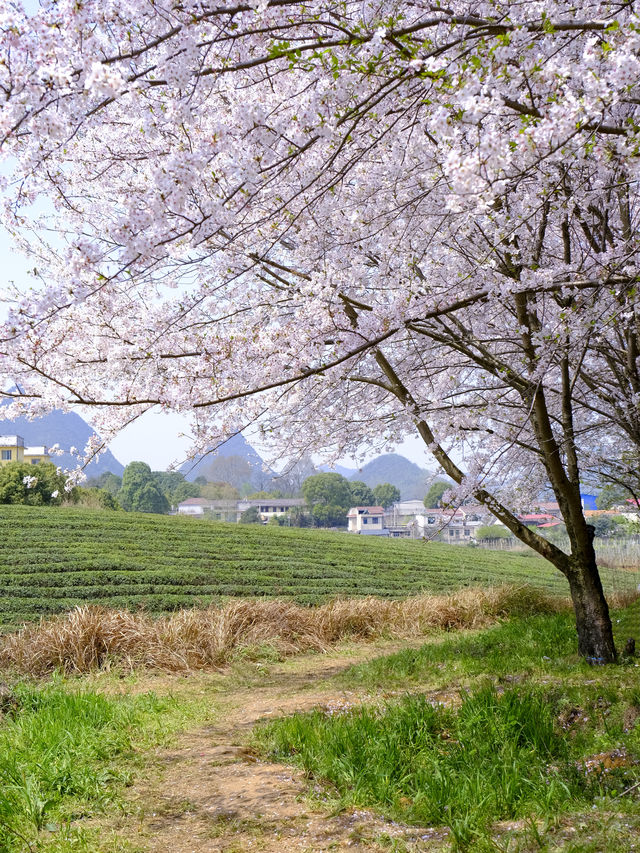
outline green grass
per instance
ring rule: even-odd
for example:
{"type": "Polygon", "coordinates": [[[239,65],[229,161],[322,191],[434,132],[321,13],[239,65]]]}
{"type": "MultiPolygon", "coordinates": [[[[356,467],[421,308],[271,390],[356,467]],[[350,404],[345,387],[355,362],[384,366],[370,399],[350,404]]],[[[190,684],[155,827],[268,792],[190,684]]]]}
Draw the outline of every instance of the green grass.
{"type": "MultiPolygon", "coordinates": [[[[481,631],[438,634],[423,646],[356,665],[321,683],[323,693],[365,697],[364,706],[296,715],[258,727],[252,743],[266,757],[304,767],[324,809],[374,808],[401,823],[449,827],[448,849],[521,853],[537,850],[570,853],[629,853],[640,838],[640,789],[629,790],[640,778],[640,688],[636,658],[616,666],[591,668],[577,657],[571,614],[536,615],[517,618],[481,631]],[[604,772],[594,757],[616,749],[626,757],[621,766],[604,772]],[[495,821],[518,821],[507,830],[495,821]]],[[[52,853],[135,850],[137,807],[124,796],[129,781],[162,772],[153,747],[173,743],[176,731],[211,719],[236,691],[261,687],[270,667],[263,663],[258,668],[244,664],[226,676],[158,681],[155,686],[171,696],[137,692],[150,686],[138,676],[123,678],[116,673],[80,679],[55,678],[48,683],[19,682],[12,687],[16,701],[4,704],[8,712],[0,716],[0,853],[24,853],[29,849],[52,853]]],[[[613,613],[618,645],[638,627],[638,602],[628,609],[613,613]]],[[[388,840],[395,853],[421,850],[388,840]]]]}
{"type": "MultiPolygon", "coordinates": [[[[288,597],[305,604],[319,603],[334,597],[366,596],[401,597],[422,591],[447,592],[464,587],[504,583],[529,584],[566,594],[566,581],[541,558],[419,541],[374,539],[327,531],[275,528],[258,525],[235,525],[186,518],[102,512],[69,508],[0,507],[0,535],[3,545],[0,561],[0,625],[10,625],[45,614],[62,612],[89,600],[109,606],[165,611],[234,596],[288,597]]],[[[633,588],[636,575],[604,574],[610,588],[620,588],[620,578],[633,588]]]]}
{"type": "Polygon", "coordinates": [[[351,668],[342,676],[345,685],[369,689],[428,684],[434,687],[444,687],[469,681],[488,674],[500,678],[511,676],[516,672],[520,678],[524,675],[574,672],[577,664],[575,624],[570,614],[532,616],[503,623],[477,633],[454,633],[441,640],[416,649],[410,649],[351,668]]]}
{"type": "Polygon", "coordinates": [[[13,853],[24,850],[26,844],[49,837],[61,843],[65,841],[72,850],[81,832],[77,820],[117,805],[123,788],[128,784],[140,750],[165,741],[169,733],[179,727],[189,715],[176,700],[147,694],[130,697],[110,698],[58,680],[44,687],[26,684],[18,685],[14,688],[15,703],[9,714],[0,717],[0,853],[13,853]]]}
{"type": "MultiPolygon", "coordinates": [[[[416,649],[409,649],[350,668],[339,677],[341,686],[373,690],[428,684],[436,689],[461,684],[465,685],[487,676],[505,680],[516,678],[521,681],[533,678],[550,678],[567,680],[574,677],[590,680],[599,672],[577,656],[576,631],[573,614],[569,612],[549,615],[535,615],[510,620],[476,633],[455,632],[439,640],[416,649]]],[[[640,642],[640,600],[623,610],[614,612],[612,616],[616,646],[621,652],[628,636],[635,636],[640,642]]],[[[605,671],[614,672],[621,670],[614,668],[605,671]]]]}
{"type": "Polygon", "coordinates": [[[458,840],[472,837],[494,820],[511,820],[556,811],[586,794],[594,794],[592,782],[571,767],[569,743],[554,726],[552,710],[541,690],[509,690],[500,695],[491,685],[466,696],[460,708],[455,711],[432,705],[423,695],[409,696],[381,708],[367,707],[330,717],[318,711],[272,723],[256,736],[271,758],[296,762],[315,778],[329,782],[344,806],[379,806],[389,817],[424,826],[450,826],[458,840]]]}
{"type": "MultiPolygon", "coordinates": [[[[335,808],[374,808],[400,823],[448,828],[451,849],[486,851],[629,851],[640,836],[640,789],[632,788],[640,778],[640,688],[634,660],[613,667],[591,668],[575,654],[575,631],[570,614],[522,618],[478,632],[448,636],[427,645],[351,667],[333,680],[335,686],[376,696],[403,691],[400,696],[339,711],[316,710],[268,722],[254,730],[252,745],[264,757],[302,767],[312,781],[314,795],[335,808]],[[514,822],[508,831],[499,826],[503,821],[514,822]],[[606,755],[615,757],[608,767],[606,755]],[[623,756],[617,767],[615,756],[623,756]]],[[[619,645],[637,619],[637,606],[615,615],[619,645]]]]}

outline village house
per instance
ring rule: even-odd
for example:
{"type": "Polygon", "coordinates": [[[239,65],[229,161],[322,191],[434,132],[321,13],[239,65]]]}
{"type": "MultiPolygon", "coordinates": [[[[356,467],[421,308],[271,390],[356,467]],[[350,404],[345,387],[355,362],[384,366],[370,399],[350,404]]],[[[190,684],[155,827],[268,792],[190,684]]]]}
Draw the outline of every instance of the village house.
{"type": "Polygon", "coordinates": [[[178,514],[234,522],[238,522],[243,512],[255,506],[263,522],[269,521],[271,517],[286,515],[295,509],[304,507],[305,503],[304,499],[292,498],[271,498],[228,500],[213,500],[196,497],[192,497],[181,502],[177,508],[178,514]]]}
{"type": "Polygon", "coordinates": [[[538,527],[547,526],[558,522],[558,518],[549,513],[525,513],[518,516],[518,519],[525,525],[533,527],[538,527]]]}
{"type": "Polygon", "coordinates": [[[281,516],[289,514],[293,509],[301,509],[305,507],[306,503],[303,498],[270,498],[248,499],[243,499],[237,502],[237,520],[240,521],[240,516],[243,512],[252,507],[256,508],[262,521],[266,522],[275,516],[281,516]]]}
{"type": "Polygon", "coordinates": [[[193,497],[185,500],[180,503],[177,508],[178,514],[196,517],[206,517],[215,520],[235,522],[237,519],[237,500],[213,500],[197,497],[193,497]]]}
{"type": "Polygon", "coordinates": [[[4,466],[13,462],[18,462],[30,464],[37,464],[40,462],[50,462],[50,457],[46,446],[29,446],[25,447],[23,437],[16,435],[5,435],[0,437],[0,466],[4,466]]]}
{"type": "Polygon", "coordinates": [[[416,515],[414,523],[416,537],[432,538],[438,538],[453,545],[471,541],[475,537],[476,529],[486,521],[475,506],[469,512],[467,508],[442,508],[426,509],[422,515],[416,515]]]}
{"type": "Polygon", "coordinates": [[[559,505],[557,501],[544,501],[537,504],[533,507],[533,511],[540,514],[549,515],[559,519],[562,517],[559,505]]]}
{"type": "Polygon", "coordinates": [[[359,506],[350,508],[347,514],[348,524],[348,532],[353,533],[367,535],[377,535],[390,536],[390,531],[385,526],[385,511],[383,507],[379,506],[359,506]]]}

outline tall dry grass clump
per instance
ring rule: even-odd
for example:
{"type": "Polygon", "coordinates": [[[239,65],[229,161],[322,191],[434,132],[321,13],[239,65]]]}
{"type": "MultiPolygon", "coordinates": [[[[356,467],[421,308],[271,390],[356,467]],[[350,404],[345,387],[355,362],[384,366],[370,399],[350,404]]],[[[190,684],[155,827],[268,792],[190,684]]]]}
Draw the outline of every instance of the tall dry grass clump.
{"type": "Polygon", "coordinates": [[[42,675],[58,670],[68,673],[82,673],[115,665],[132,668],[147,668],[172,672],[221,667],[239,653],[269,645],[283,656],[311,650],[323,651],[344,639],[366,641],[381,637],[402,638],[421,636],[438,629],[447,630],[483,627],[500,618],[542,612],[553,612],[569,606],[568,602],[532,588],[503,586],[497,588],[465,590],[446,596],[423,595],[397,601],[370,598],[337,600],[318,607],[305,607],[281,600],[234,600],[222,606],[182,610],[156,619],[146,614],[110,610],[94,605],[82,606],[62,616],[46,619],[0,638],[0,667],[34,675],[42,675]]]}

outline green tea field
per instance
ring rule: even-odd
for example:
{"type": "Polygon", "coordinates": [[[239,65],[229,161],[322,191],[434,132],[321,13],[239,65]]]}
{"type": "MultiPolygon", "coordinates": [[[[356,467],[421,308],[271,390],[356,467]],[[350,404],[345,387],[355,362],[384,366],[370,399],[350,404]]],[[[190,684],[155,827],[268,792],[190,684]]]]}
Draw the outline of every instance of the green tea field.
{"type": "MultiPolygon", "coordinates": [[[[374,539],[327,531],[227,524],[177,517],[98,512],[68,508],[39,508],[5,505],[0,508],[0,589],[0,624],[7,626],[45,614],[61,612],[86,602],[159,612],[229,597],[286,597],[305,604],[321,603],[334,597],[375,596],[397,598],[420,592],[448,592],[464,587],[509,583],[533,585],[566,594],[566,581],[540,558],[422,541],[374,539]]],[[[620,573],[604,577],[610,588],[620,591],[620,573]]],[[[634,587],[635,573],[628,581],[634,587]]]]}

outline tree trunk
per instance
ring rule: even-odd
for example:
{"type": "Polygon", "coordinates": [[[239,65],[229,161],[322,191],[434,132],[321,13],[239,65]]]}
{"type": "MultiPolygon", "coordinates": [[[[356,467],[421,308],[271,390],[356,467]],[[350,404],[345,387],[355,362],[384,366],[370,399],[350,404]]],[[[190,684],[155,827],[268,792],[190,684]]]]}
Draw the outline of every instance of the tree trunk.
{"type": "Polygon", "coordinates": [[[612,626],[607,603],[605,598],[594,555],[592,560],[571,558],[571,566],[567,575],[574,609],[578,639],[578,653],[591,664],[603,664],[615,662],[617,656],[613,637],[612,626]]]}
{"type": "MultiPolygon", "coordinates": [[[[578,469],[575,465],[575,482],[569,480],[561,464],[562,455],[553,435],[542,395],[539,395],[538,410],[545,431],[537,423],[537,434],[541,432],[540,443],[545,449],[549,479],[554,488],[571,543],[570,555],[521,522],[516,515],[483,488],[474,489],[474,498],[484,505],[512,531],[514,535],[554,565],[568,580],[575,613],[579,654],[592,664],[614,663],[617,658],[609,612],[598,571],[593,539],[595,530],[585,519],[580,498],[578,469]]],[[[463,472],[437,441],[430,426],[420,415],[420,408],[381,350],[377,348],[375,358],[390,384],[389,388],[403,404],[412,406],[416,415],[415,421],[418,432],[447,475],[460,484],[464,479],[463,472]]]]}

